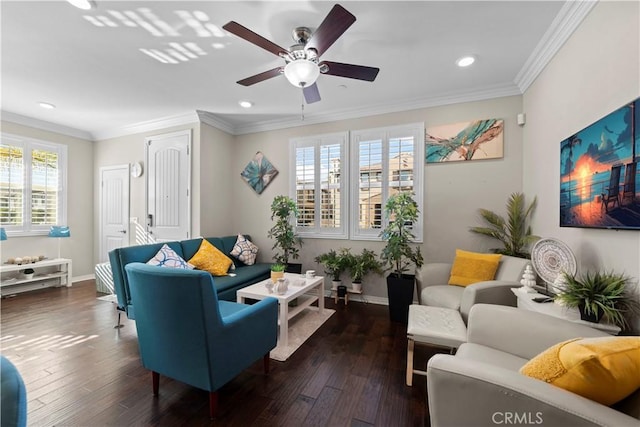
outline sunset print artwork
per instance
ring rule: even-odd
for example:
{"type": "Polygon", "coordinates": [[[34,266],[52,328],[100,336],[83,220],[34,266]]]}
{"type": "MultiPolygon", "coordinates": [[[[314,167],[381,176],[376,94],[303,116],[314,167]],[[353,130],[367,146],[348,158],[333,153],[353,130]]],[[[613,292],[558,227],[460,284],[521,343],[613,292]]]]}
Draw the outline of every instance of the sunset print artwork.
{"type": "Polygon", "coordinates": [[[503,135],[504,121],[497,119],[482,120],[430,127],[426,128],[426,147],[425,151],[426,163],[431,163],[503,158],[503,135]]]}
{"type": "Polygon", "coordinates": [[[640,172],[638,165],[640,158],[640,133],[637,128],[640,123],[639,97],[615,111],[561,142],[560,163],[560,226],[577,227],[640,229],[640,172]]]}

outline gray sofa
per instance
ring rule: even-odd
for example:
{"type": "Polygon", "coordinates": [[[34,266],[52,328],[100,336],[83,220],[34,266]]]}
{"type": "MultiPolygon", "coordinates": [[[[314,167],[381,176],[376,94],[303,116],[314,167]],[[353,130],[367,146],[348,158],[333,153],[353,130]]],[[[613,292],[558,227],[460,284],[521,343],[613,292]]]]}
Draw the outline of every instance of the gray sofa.
{"type": "Polygon", "coordinates": [[[547,383],[522,375],[518,371],[527,361],[554,344],[576,337],[588,337],[607,336],[606,333],[581,325],[538,313],[505,306],[478,304],[471,308],[469,317],[467,342],[460,346],[455,356],[440,354],[434,356],[429,360],[427,368],[427,380],[429,412],[432,426],[494,426],[498,424],[537,424],[545,426],[606,426],[619,427],[640,425],[640,389],[613,407],[608,407],[547,383]],[[517,415],[519,423],[512,422],[517,415]]]}
{"type": "MultiPolygon", "coordinates": [[[[111,251],[109,257],[113,276],[114,286],[118,303],[118,310],[124,311],[129,319],[135,319],[135,314],[132,302],[128,279],[124,269],[126,265],[133,262],[145,263],[153,257],[165,243],[181,257],[188,261],[198,250],[203,238],[197,238],[181,241],[167,242],[119,248],[111,251]]],[[[237,235],[220,237],[207,237],[206,240],[232,259],[235,265],[234,276],[216,276],[213,281],[219,300],[236,301],[236,291],[242,288],[266,279],[270,277],[270,263],[256,263],[252,265],[247,265],[230,254],[236,242],[237,235]]],[[[249,241],[250,235],[244,235],[249,241]]]]}
{"type": "Polygon", "coordinates": [[[503,255],[493,280],[480,282],[464,287],[447,284],[451,273],[452,263],[427,263],[416,273],[416,281],[418,289],[418,299],[421,305],[447,308],[460,311],[463,319],[466,323],[469,311],[474,304],[481,303],[515,306],[517,302],[515,296],[510,289],[519,286],[523,271],[530,260],[503,255]]]}

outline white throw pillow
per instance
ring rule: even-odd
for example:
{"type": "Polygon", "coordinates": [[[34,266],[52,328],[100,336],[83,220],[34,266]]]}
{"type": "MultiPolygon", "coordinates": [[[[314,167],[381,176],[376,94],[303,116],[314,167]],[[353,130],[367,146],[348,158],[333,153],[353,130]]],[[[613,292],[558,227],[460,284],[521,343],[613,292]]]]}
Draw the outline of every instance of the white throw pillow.
{"type": "Polygon", "coordinates": [[[185,269],[194,269],[194,266],[190,264],[182,258],[172,249],[165,243],[160,250],[156,253],[157,254],[146,263],[149,265],[159,266],[163,267],[185,269]]]}
{"type": "Polygon", "coordinates": [[[247,265],[253,265],[255,261],[258,251],[258,247],[242,235],[238,235],[237,240],[230,254],[247,265]]]}

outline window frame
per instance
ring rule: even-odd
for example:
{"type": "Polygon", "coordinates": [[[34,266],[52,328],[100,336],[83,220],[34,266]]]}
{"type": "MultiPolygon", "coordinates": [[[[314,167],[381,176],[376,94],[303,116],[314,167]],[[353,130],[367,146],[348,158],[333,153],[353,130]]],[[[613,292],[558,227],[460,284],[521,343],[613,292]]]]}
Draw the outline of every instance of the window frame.
{"type": "Polygon", "coordinates": [[[23,216],[23,225],[2,224],[8,235],[13,237],[47,235],[52,225],[67,225],[67,193],[68,149],[67,145],[6,133],[0,133],[2,145],[20,147],[23,151],[23,160],[24,164],[23,175],[23,198],[22,202],[23,216]],[[58,193],[57,208],[58,213],[56,224],[37,225],[32,223],[32,192],[33,188],[32,163],[32,156],[33,150],[39,150],[53,152],[58,154],[58,182],[57,189],[58,193]]]}
{"type": "Polygon", "coordinates": [[[424,205],[423,201],[424,187],[424,167],[425,162],[424,155],[424,122],[368,129],[355,130],[350,132],[350,156],[351,175],[349,196],[351,205],[350,214],[350,240],[381,241],[380,232],[389,223],[382,212],[382,223],[380,229],[363,229],[359,227],[360,204],[358,200],[360,187],[360,166],[359,161],[360,157],[359,142],[369,140],[381,140],[382,144],[381,204],[383,208],[389,196],[389,183],[393,182],[389,172],[389,143],[390,139],[413,137],[414,141],[413,187],[414,197],[419,209],[419,219],[413,228],[414,242],[423,243],[424,219],[424,205]]]}
{"type": "Polygon", "coordinates": [[[290,139],[290,175],[289,196],[297,203],[297,185],[296,181],[297,161],[297,148],[314,147],[314,219],[317,224],[313,227],[298,227],[296,222],[294,225],[297,235],[304,238],[339,239],[349,239],[349,229],[348,224],[350,215],[349,211],[347,193],[349,189],[349,163],[348,159],[349,141],[349,132],[345,131],[290,139]],[[321,207],[322,199],[315,196],[321,194],[320,163],[320,150],[322,146],[340,144],[340,208],[341,216],[340,227],[332,228],[322,228],[321,223],[322,216],[321,207]]]}

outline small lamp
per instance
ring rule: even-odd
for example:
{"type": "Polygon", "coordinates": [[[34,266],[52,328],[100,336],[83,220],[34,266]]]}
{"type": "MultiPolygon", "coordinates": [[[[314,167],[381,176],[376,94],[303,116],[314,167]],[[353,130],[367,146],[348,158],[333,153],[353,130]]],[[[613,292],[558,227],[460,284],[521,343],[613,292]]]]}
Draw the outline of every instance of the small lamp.
{"type": "Polygon", "coordinates": [[[70,237],[70,230],[68,226],[52,226],[49,232],[48,237],[58,238],[58,254],[57,258],[59,259],[61,257],[60,254],[60,238],[66,238],[70,237]]]}
{"type": "Polygon", "coordinates": [[[0,241],[4,241],[8,239],[6,231],[4,227],[0,227],[0,241]]]}

